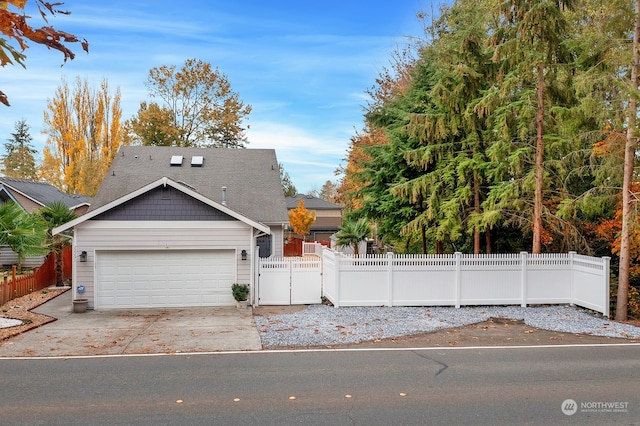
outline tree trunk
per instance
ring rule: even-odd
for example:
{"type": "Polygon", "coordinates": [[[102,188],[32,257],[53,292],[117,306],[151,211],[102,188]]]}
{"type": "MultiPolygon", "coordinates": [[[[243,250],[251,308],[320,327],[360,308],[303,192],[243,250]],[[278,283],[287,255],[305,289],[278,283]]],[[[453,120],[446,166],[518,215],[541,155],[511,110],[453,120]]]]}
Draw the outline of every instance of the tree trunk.
{"type": "Polygon", "coordinates": [[[486,252],[487,254],[491,254],[492,252],[492,247],[491,233],[490,229],[487,229],[485,233],[486,247],[486,252]]]}
{"type": "Polygon", "coordinates": [[[423,254],[427,254],[427,249],[426,232],[426,228],[424,224],[422,226],[421,224],[421,228],[422,248],[422,252],[423,254]]]}
{"type": "Polygon", "coordinates": [[[443,254],[443,245],[442,241],[438,240],[436,243],[436,254],[443,254]]]}
{"type": "Polygon", "coordinates": [[[631,68],[630,95],[628,105],[628,119],[625,144],[624,169],[622,195],[622,221],[617,300],[615,319],[619,321],[627,320],[629,280],[630,254],[630,225],[633,199],[631,194],[636,146],[636,140],[635,136],[637,120],[637,102],[635,97],[638,87],[638,65],[640,58],[638,51],[640,32],[640,0],[635,0],[634,34],[632,47],[633,51],[633,64],[631,68]]]}
{"type": "Polygon", "coordinates": [[[535,171],[535,186],[533,228],[533,242],[532,253],[537,254],[541,253],[542,216],[542,200],[544,177],[543,161],[544,155],[543,130],[544,114],[544,65],[538,65],[537,96],[537,104],[536,123],[537,131],[536,148],[535,171]]]}
{"type": "Polygon", "coordinates": [[[63,270],[62,249],[60,246],[56,246],[53,253],[55,257],[55,270],[56,282],[56,286],[60,287],[64,285],[63,278],[63,270]]]}
{"type": "MultiPolygon", "coordinates": [[[[478,173],[474,171],[474,210],[477,215],[481,214],[480,213],[480,193],[478,173]]],[[[474,231],[474,254],[480,254],[480,231],[477,227],[474,231]]]]}

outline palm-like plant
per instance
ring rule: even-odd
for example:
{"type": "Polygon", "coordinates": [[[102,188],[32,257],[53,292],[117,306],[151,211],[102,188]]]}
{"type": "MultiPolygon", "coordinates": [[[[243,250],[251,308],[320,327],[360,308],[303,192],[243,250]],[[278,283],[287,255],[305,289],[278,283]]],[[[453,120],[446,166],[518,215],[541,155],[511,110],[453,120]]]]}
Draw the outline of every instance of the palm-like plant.
{"type": "Polygon", "coordinates": [[[47,234],[51,251],[55,253],[56,259],[55,267],[56,275],[56,286],[63,286],[63,273],[62,250],[65,245],[69,242],[61,235],[52,235],[53,228],[60,226],[76,218],[76,214],[67,207],[64,203],[58,201],[44,207],[40,212],[41,216],[47,224],[48,228],[47,234]]]}
{"type": "Polygon", "coordinates": [[[370,233],[369,223],[363,219],[361,219],[356,222],[352,221],[348,221],[343,224],[340,229],[335,235],[337,238],[336,246],[349,246],[353,247],[354,254],[359,256],[359,244],[367,238],[370,233]]]}
{"type": "Polygon", "coordinates": [[[43,255],[46,253],[46,226],[42,221],[38,215],[25,212],[22,208],[13,201],[9,201],[0,205],[0,244],[9,246],[18,256],[18,260],[17,269],[20,274],[24,257],[43,255]]]}

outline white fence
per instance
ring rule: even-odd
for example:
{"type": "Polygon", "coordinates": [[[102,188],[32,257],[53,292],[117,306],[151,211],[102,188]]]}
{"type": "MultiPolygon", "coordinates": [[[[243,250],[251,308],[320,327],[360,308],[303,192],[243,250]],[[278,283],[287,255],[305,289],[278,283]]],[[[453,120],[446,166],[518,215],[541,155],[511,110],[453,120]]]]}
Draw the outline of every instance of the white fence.
{"type": "Polygon", "coordinates": [[[322,290],[322,261],[321,257],[302,258],[298,257],[285,257],[283,258],[273,258],[259,259],[258,268],[258,299],[255,304],[262,305],[321,304],[322,290]]]}
{"type": "Polygon", "coordinates": [[[260,259],[258,267],[258,305],[320,304],[322,295],[336,306],[443,306],[484,305],[575,304],[609,315],[609,257],[598,258],[579,255],[575,253],[531,255],[525,252],[517,254],[471,255],[458,253],[447,255],[403,255],[361,256],[345,255],[315,244],[304,245],[305,253],[320,255],[300,258],[278,258],[260,259]]]}
{"type": "Polygon", "coordinates": [[[463,305],[556,304],[575,304],[609,315],[609,258],[597,258],[579,255],[575,253],[531,255],[527,253],[486,255],[469,255],[458,253],[450,255],[396,255],[389,253],[385,256],[350,256],[327,250],[323,250],[323,295],[336,306],[431,306],[442,305],[459,307],[463,305]]]}
{"type": "Polygon", "coordinates": [[[322,253],[325,247],[322,245],[318,243],[314,242],[303,242],[302,247],[302,254],[303,256],[308,255],[316,255],[320,257],[322,256],[322,253]]]}

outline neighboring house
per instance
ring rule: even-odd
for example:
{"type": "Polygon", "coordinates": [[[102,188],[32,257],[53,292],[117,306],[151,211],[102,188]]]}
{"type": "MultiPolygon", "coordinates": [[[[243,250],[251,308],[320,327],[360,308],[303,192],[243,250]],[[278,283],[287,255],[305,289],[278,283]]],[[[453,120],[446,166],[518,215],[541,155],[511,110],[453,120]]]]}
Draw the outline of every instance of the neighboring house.
{"type": "Polygon", "coordinates": [[[79,216],[86,212],[91,202],[91,198],[81,195],[70,195],[47,183],[17,179],[5,177],[0,177],[0,204],[12,200],[22,207],[26,212],[33,212],[38,210],[45,206],[57,201],[64,203],[79,216]]]}
{"type": "MultiPolygon", "coordinates": [[[[331,235],[337,232],[342,224],[342,207],[338,205],[310,195],[298,194],[286,198],[287,208],[289,210],[296,209],[301,198],[304,202],[304,207],[310,211],[314,211],[316,215],[316,219],[310,228],[310,233],[305,236],[306,239],[313,241],[329,242],[331,235]]],[[[300,238],[304,237],[293,233],[291,237],[300,238]]]]}
{"type": "Polygon", "coordinates": [[[255,289],[255,250],[260,245],[260,256],[282,256],[283,229],[288,220],[275,151],[267,149],[190,148],[126,146],[120,148],[96,195],[88,212],[83,216],[55,229],[54,234],[74,228],[74,256],[80,262],[74,262],[74,295],[89,298],[89,307],[96,309],[161,307],[234,306],[230,285],[235,282],[248,284],[255,289]],[[79,292],[78,286],[84,287],[84,293],[79,292]]]}
{"type": "MultiPolygon", "coordinates": [[[[57,201],[64,203],[79,216],[85,213],[90,205],[91,198],[81,195],[70,195],[63,192],[51,185],[47,183],[4,177],[0,177],[0,204],[9,201],[13,201],[29,213],[37,211],[45,206],[57,201]]],[[[4,266],[8,266],[16,264],[18,260],[18,256],[7,245],[0,247],[0,265],[4,266]]],[[[44,262],[45,256],[26,257],[23,263],[24,267],[39,267],[44,262]]]]}

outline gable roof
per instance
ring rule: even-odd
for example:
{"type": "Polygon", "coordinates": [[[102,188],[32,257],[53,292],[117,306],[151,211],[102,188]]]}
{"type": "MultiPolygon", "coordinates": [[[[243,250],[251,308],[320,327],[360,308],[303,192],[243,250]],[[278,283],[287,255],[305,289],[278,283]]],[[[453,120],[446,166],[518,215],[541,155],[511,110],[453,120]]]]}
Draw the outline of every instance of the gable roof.
{"type": "Polygon", "coordinates": [[[94,211],[164,177],[219,205],[223,205],[222,194],[222,187],[226,187],[226,206],[231,210],[255,221],[266,224],[279,224],[288,222],[288,213],[284,199],[276,155],[273,149],[188,148],[177,147],[125,146],[120,148],[95,197],[88,212],[94,211]],[[170,165],[173,156],[182,156],[181,165],[170,165]],[[192,157],[202,157],[202,165],[192,165],[192,157]]]}
{"type": "Polygon", "coordinates": [[[188,188],[182,184],[164,177],[132,192],[127,194],[122,197],[104,205],[85,214],[52,230],[53,235],[66,231],[76,225],[101,214],[112,208],[122,204],[160,186],[170,186],[218,210],[263,232],[270,233],[269,227],[265,225],[252,220],[232,210],[226,206],[215,202],[188,188]]]}
{"type": "Polygon", "coordinates": [[[310,195],[301,194],[297,194],[290,197],[286,197],[286,203],[288,209],[293,209],[297,207],[300,199],[303,199],[304,201],[305,208],[309,209],[318,210],[342,210],[341,206],[310,195]]]}
{"type": "Polygon", "coordinates": [[[83,205],[89,205],[91,198],[83,195],[69,195],[56,188],[48,183],[25,180],[5,177],[0,177],[0,191],[6,191],[13,200],[12,192],[14,191],[40,205],[43,207],[57,201],[61,202],[71,209],[79,207],[83,205]]]}

